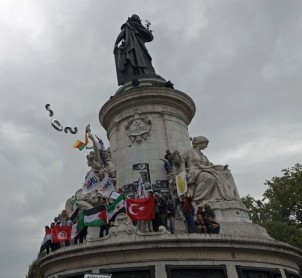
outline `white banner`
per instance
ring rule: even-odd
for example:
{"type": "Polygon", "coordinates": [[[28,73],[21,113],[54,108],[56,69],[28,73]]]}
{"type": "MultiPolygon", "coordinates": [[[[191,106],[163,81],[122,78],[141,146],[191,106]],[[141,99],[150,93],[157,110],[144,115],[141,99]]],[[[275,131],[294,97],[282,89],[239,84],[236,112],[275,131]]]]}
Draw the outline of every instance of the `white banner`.
{"type": "Polygon", "coordinates": [[[99,193],[106,197],[109,197],[111,194],[115,189],[112,182],[111,181],[108,175],[106,173],[106,175],[103,180],[102,180],[100,184],[100,188],[98,189],[99,193]]]}
{"type": "Polygon", "coordinates": [[[188,191],[186,177],[186,173],[184,170],[183,172],[176,176],[175,178],[177,190],[178,196],[180,196],[187,192],[188,191]]]}
{"type": "Polygon", "coordinates": [[[94,172],[94,171],[91,170],[85,181],[85,182],[82,188],[82,194],[86,194],[92,192],[101,188],[101,184],[98,178],[94,172]]]}

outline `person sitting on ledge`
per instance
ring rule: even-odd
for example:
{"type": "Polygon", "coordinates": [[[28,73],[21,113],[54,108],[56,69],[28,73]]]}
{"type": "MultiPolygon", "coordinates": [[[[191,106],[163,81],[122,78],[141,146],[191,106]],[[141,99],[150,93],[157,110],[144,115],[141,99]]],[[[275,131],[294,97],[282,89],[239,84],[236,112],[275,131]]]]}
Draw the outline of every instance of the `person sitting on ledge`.
{"type": "Polygon", "coordinates": [[[212,220],[215,220],[216,218],[216,216],[214,212],[211,208],[210,205],[206,204],[203,206],[199,206],[197,214],[198,213],[200,213],[203,219],[210,217],[212,217],[212,220]]]}
{"type": "Polygon", "coordinates": [[[197,214],[196,221],[194,222],[196,229],[196,233],[207,233],[207,228],[201,215],[202,214],[197,214]]]}
{"type": "Polygon", "coordinates": [[[220,230],[220,226],[218,222],[214,221],[211,216],[209,217],[208,217],[204,219],[207,230],[207,233],[212,234],[219,234],[220,230]]]}

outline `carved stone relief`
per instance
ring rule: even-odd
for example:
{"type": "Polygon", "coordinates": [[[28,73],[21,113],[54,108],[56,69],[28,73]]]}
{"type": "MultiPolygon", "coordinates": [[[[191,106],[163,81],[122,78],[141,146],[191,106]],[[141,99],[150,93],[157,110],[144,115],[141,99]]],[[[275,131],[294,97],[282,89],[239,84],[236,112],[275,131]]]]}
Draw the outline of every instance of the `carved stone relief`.
{"type": "Polygon", "coordinates": [[[141,114],[142,113],[135,112],[130,118],[125,126],[126,131],[128,136],[132,143],[136,141],[139,145],[143,140],[147,140],[149,133],[151,129],[151,121],[148,117],[141,114]]]}

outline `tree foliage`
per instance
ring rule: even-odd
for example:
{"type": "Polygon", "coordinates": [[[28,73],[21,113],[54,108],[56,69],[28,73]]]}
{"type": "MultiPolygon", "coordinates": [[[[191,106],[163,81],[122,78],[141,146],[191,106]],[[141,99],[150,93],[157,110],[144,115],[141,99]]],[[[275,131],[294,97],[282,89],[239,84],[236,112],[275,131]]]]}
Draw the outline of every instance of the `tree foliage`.
{"type": "Polygon", "coordinates": [[[270,210],[275,213],[270,213],[274,216],[272,220],[278,220],[286,222],[289,225],[294,225],[299,228],[302,228],[302,196],[301,192],[302,188],[302,165],[297,164],[290,169],[286,169],[282,170],[284,176],[280,177],[273,177],[271,181],[265,181],[268,188],[263,195],[264,197],[263,201],[268,201],[270,210]]]}
{"type": "Polygon", "coordinates": [[[45,256],[45,253],[40,253],[34,261],[29,265],[29,269],[27,274],[26,277],[27,278],[44,278],[44,275],[40,270],[38,266],[38,262],[41,258],[45,256]]]}
{"type": "Polygon", "coordinates": [[[273,177],[270,181],[266,181],[265,184],[267,188],[263,195],[263,199],[257,200],[249,195],[242,198],[242,202],[247,206],[252,221],[265,227],[270,236],[278,240],[286,242],[301,249],[302,249],[302,170],[302,165],[297,163],[294,167],[282,170],[284,176],[278,177],[273,177]]]}

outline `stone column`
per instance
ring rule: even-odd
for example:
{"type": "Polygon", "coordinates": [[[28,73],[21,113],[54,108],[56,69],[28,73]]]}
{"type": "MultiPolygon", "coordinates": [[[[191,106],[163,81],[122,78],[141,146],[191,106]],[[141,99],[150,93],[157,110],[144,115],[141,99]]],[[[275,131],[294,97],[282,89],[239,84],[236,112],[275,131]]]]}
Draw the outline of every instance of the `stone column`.
{"type": "Polygon", "coordinates": [[[144,163],[148,163],[151,184],[161,180],[167,180],[163,159],[167,149],[171,151],[177,150],[181,152],[189,150],[191,146],[188,131],[188,126],[194,116],[196,108],[192,99],[187,95],[180,91],[162,86],[143,86],[139,87],[131,87],[126,90],[119,90],[116,95],[104,104],[99,113],[99,119],[101,124],[107,132],[107,136],[110,144],[112,159],[116,166],[117,184],[117,188],[137,181],[140,175],[137,167],[145,167],[144,163]]]}

